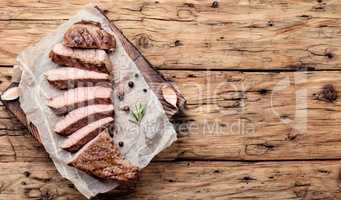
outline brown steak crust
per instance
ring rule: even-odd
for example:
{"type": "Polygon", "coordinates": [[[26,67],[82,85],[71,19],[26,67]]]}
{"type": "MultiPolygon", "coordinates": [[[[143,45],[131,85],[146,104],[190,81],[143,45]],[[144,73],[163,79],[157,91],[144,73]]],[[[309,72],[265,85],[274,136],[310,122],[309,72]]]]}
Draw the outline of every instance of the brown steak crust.
{"type": "Polygon", "coordinates": [[[114,50],[116,47],[116,42],[114,36],[103,30],[100,24],[100,23],[93,21],[87,21],[83,20],[81,21],[76,23],[69,28],[64,35],[64,45],[69,47],[78,48],[93,48],[107,50],[114,50]]]}
{"type": "Polygon", "coordinates": [[[74,159],[69,163],[69,165],[86,172],[91,175],[101,178],[106,179],[116,180],[121,182],[125,182],[136,179],[138,175],[138,168],[130,164],[128,161],[124,160],[119,150],[113,142],[109,134],[105,131],[103,131],[93,140],[85,146],[76,154],[74,159]]]}

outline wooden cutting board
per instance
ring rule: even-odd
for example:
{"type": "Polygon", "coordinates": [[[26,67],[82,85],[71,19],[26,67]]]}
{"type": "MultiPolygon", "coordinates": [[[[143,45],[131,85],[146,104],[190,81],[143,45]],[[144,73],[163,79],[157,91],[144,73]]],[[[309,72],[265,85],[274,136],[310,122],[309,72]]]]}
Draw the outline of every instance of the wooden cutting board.
{"type": "MultiPolygon", "coordinates": [[[[149,86],[158,97],[169,119],[170,119],[184,108],[186,101],[182,94],[171,83],[167,82],[163,76],[159,72],[155,70],[142,54],[139,51],[124,35],[112,22],[111,24],[111,28],[123,45],[123,46],[127,53],[130,57],[135,63],[143,75],[145,79],[149,86]],[[165,99],[162,89],[166,87],[172,89],[176,95],[176,107],[167,101],[165,99]]],[[[20,105],[19,99],[13,100],[5,100],[0,97],[0,99],[4,105],[10,112],[14,114],[17,119],[25,126],[26,126],[31,134],[40,142],[39,132],[34,124],[26,119],[26,116],[20,105]]],[[[8,88],[3,92],[4,93],[11,88],[18,86],[19,82],[12,82],[8,88]]],[[[96,7],[104,16],[106,16],[100,8],[96,7]]]]}

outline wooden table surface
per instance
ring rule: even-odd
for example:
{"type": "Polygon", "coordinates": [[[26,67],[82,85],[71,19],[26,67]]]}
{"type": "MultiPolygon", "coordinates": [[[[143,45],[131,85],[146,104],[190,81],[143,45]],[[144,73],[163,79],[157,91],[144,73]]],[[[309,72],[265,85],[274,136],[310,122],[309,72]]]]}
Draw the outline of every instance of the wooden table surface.
{"type": "MultiPolygon", "coordinates": [[[[169,199],[337,199],[341,199],[341,100],[335,96],[341,89],[341,2],[337,0],[280,0],[276,1],[224,0],[214,4],[207,0],[102,0],[104,6],[109,17],[167,79],[175,82],[188,101],[187,111],[175,121],[180,136],[177,142],[161,154],[143,171],[139,182],[97,199],[169,199]]],[[[1,104],[0,109],[0,200],[27,199],[84,199],[74,188],[72,184],[59,175],[41,145],[36,142],[22,125],[1,104]]],[[[74,14],[89,1],[85,0],[62,1],[58,0],[0,0],[0,90],[2,91],[10,84],[11,68],[15,63],[16,55],[26,47],[36,42],[74,14]]]]}

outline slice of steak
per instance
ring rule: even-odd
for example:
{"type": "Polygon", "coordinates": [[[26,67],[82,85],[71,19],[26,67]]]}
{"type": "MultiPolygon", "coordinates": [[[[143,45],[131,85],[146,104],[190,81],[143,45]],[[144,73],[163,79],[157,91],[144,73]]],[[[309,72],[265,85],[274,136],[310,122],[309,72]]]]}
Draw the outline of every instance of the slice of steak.
{"type": "Polygon", "coordinates": [[[87,21],[83,20],[83,21],[78,22],[73,25],[68,29],[64,35],[64,45],[69,47],[78,48],[91,48],[107,50],[114,50],[116,47],[116,42],[114,36],[103,30],[100,23],[93,21],[87,21]]]}
{"type": "Polygon", "coordinates": [[[61,146],[61,148],[70,152],[75,152],[78,150],[87,143],[93,139],[101,132],[106,128],[112,124],[114,120],[112,117],[107,117],[94,122],[93,122],[82,128],[78,130],[68,137],[61,146]]]}
{"type": "Polygon", "coordinates": [[[116,145],[112,141],[112,139],[109,134],[105,131],[103,131],[94,139],[86,145],[78,152],[76,153],[74,159],[68,164],[76,168],[86,172],[91,175],[104,179],[109,179],[118,181],[125,182],[136,179],[138,175],[138,168],[132,165],[127,161],[123,159],[123,157],[120,152],[116,145]]]}
{"type": "Polygon", "coordinates": [[[95,87],[80,87],[73,89],[67,90],[61,95],[52,98],[48,100],[48,106],[58,115],[62,115],[67,113],[75,109],[86,106],[96,104],[112,104],[112,89],[108,87],[93,86],[95,87]]]}
{"type": "Polygon", "coordinates": [[[59,68],[53,69],[45,73],[46,78],[50,84],[59,89],[68,89],[80,86],[93,86],[96,84],[110,81],[110,79],[109,74],[92,71],[75,68],[69,67],[63,67],[59,68]]]}
{"type": "Polygon", "coordinates": [[[112,64],[107,53],[103,50],[97,49],[74,49],[67,47],[60,43],[57,43],[53,48],[49,54],[49,56],[52,60],[54,62],[58,64],[73,67],[95,71],[106,73],[110,73],[112,69],[112,64]]]}
{"type": "Polygon", "coordinates": [[[57,134],[65,136],[69,135],[81,128],[93,122],[103,118],[113,116],[114,112],[114,107],[112,104],[104,105],[106,104],[101,105],[95,104],[96,105],[92,105],[84,107],[79,108],[69,113],[61,120],[57,123],[54,130],[57,134]]]}

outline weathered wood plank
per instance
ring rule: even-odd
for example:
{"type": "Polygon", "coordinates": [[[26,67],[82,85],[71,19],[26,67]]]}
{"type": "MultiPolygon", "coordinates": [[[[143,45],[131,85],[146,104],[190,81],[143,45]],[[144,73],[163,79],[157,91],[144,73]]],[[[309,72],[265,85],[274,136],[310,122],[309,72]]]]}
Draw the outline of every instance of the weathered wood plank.
{"type": "MultiPolygon", "coordinates": [[[[341,122],[340,111],[340,97],[331,103],[315,99],[313,94],[319,92],[324,85],[333,84],[336,90],[341,91],[341,72],[304,72],[260,73],[250,72],[246,73],[234,72],[202,72],[167,70],[161,70],[166,78],[176,83],[188,101],[188,107],[184,115],[177,118],[176,125],[179,132],[179,140],[174,145],[159,156],[158,160],[177,159],[194,159],[205,160],[209,159],[226,160],[266,160],[299,159],[328,159],[341,158],[341,150],[339,128],[341,122]]],[[[23,156],[15,158],[18,160],[43,159],[47,155],[40,153],[41,149],[34,146],[26,145],[32,143],[32,139],[26,136],[19,136],[24,132],[13,118],[7,118],[5,111],[0,109],[0,116],[4,116],[4,120],[0,120],[1,134],[5,137],[10,137],[15,144],[11,145],[7,139],[0,140],[0,144],[9,152],[5,160],[15,160],[14,154],[23,156]],[[25,154],[26,149],[21,149],[22,146],[29,149],[29,155],[25,154]]],[[[9,70],[2,72],[4,76],[9,76],[9,70]]],[[[0,89],[4,85],[9,83],[5,81],[0,84],[0,89]]]]}
{"type": "Polygon", "coordinates": [[[0,67],[0,90],[1,92],[5,90],[10,84],[10,83],[12,76],[12,67],[0,67]]]}
{"type": "Polygon", "coordinates": [[[24,161],[43,161],[48,162],[49,160],[48,154],[45,151],[42,145],[35,140],[34,140],[32,136],[27,134],[24,136],[0,136],[0,160],[3,162],[11,162],[14,164],[13,162],[24,161]]]}
{"type": "MultiPolygon", "coordinates": [[[[215,162],[185,162],[163,163],[153,163],[142,171],[140,180],[136,185],[117,190],[111,194],[104,195],[98,199],[133,199],[267,199],[272,200],[275,196],[277,200],[292,199],[322,199],[329,200],[341,198],[339,191],[340,183],[340,161],[326,161],[324,162],[301,162],[261,163],[215,162]]],[[[85,199],[73,188],[72,184],[58,175],[52,163],[40,162],[19,162],[14,165],[11,163],[0,163],[0,192],[0,199],[85,199]]]]}
{"type": "MultiPolygon", "coordinates": [[[[340,16],[338,12],[341,6],[341,3],[337,1],[330,1],[322,2],[306,0],[284,0],[273,2],[256,1],[232,0],[219,2],[219,6],[215,8],[212,7],[212,1],[198,0],[163,0],[159,1],[151,0],[120,0],[116,1],[106,0],[97,0],[106,10],[107,15],[111,18],[129,20],[139,20],[144,17],[154,17],[158,19],[180,21],[198,20],[200,22],[226,21],[251,19],[258,20],[270,17],[284,18],[286,16],[295,16],[303,11],[308,15],[313,14],[319,17],[328,18],[336,18],[340,16]],[[275,14],[284,14],[284,16],[275,16],[275,14]],[[227,18],[226,15],[230,15],[231,18],[227,18]]],[[[14,5],[10,0],[4,0],[0,2],[1,20],[25,20],[29,19],[42,20],[68,19],[76,11],[80,9],[90,1],[85,0],[71,0],[66,2],[62,2],[55,0],[46,1],[24,0],[16,0],[14,5]]]]}
{"type": "MultiPolygon", "coordinates": [[[[108,8],[108,15],[127,36],[130,40],[134,42],[151,63],[159,68],[167,68],[182,69],[189,68],[204,69],[210,68],[219,69],[293,69],[309,67],[317,69],[340,69],[340,47],[341,15],[338,11],[341,7],[341,3],[337,1],[324,2],[299,0],[299,1],[286,0],[269,3],[261,1],[244,1],[236,0],[219,2],[219,8],[212,8],[210,2],[202,0],[198,1],[169,0],[161,1],[140,1],[102,1],[104,7],[108,8]]],[[[53,30],[61,23],[60,19],[67,19],[87,1],[71,1],[67,3],[58,1],[47,1],[41,2],[20,0],[14,4],[10,1],[6,0],[0,3],[0,20],[0,37],[2,41],[0,59],[0,65],[10,65],[14,64],[16,54],[29,45],[37,41],[44,35],[53,30]]]]}
{"type": "Polygon", "coordinates": [[[340,99],[336,99],[333,103],[316,100],[315,94],[319,93],[324,85],[329,84],[339,91],[341,86],[340,72],[315,72],[259,73],[215,72],[165,71],[166,77],[175,81],[189,103],[185,116],[179,120],[186,127],[182,130],[180,140],[173,148],[177,153],[177,158],[195,159],[199,158],[210,159],[244,159],[248,160],[285,159],[311,159],[340,158],[341,149],[337,143],[341,138],[339,133],[340,119],[340,99]]]}

